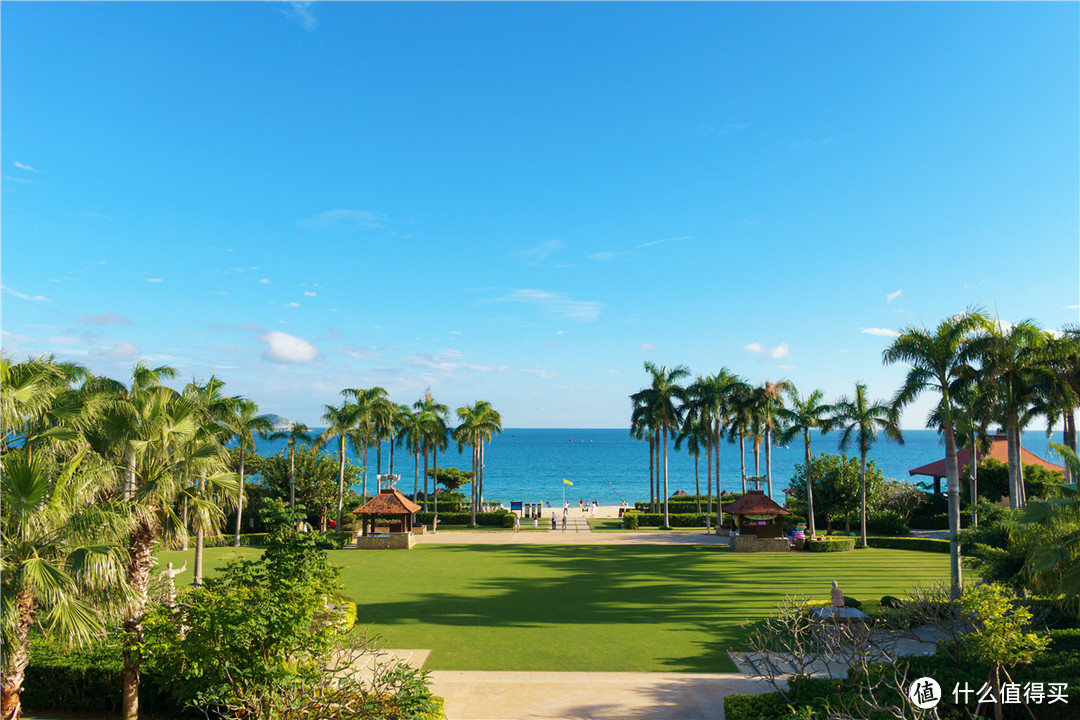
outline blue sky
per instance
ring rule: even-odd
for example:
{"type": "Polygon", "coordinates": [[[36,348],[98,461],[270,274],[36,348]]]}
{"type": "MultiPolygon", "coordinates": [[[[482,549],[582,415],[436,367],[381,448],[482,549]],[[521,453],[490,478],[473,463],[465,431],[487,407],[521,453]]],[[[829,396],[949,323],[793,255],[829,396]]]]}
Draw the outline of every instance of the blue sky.
{"type": "MultiPolygon", "coordinates": [[[[891,333],[978,304],[1010,321],[1031,317],[1049,329],[1080,320],[1080,72],[1080,7],[1075,3],[831,4],[4,3],[2,20],[2,311],[4,352],[17,358],[45,353],[78,360],[100,374],[124,378],[138,359],[177,367],[184,380],[217,374],[263,409],[314,424],[343,387],[382,385],[397,402],[412,403],[427,388],[452,408],[481,398],[493,402],[508,427],[618,427],[628,425],[629,394],[644,385],[643,361],[687,365],[701,375],[726,367],[755,383],[783,377],[835,399],[862,379],[876,398],[892,396],[905,370],[880,364],[891,333]]],[[[905,416],[905,427],[921,427],[929,397],[905,416]]]]}

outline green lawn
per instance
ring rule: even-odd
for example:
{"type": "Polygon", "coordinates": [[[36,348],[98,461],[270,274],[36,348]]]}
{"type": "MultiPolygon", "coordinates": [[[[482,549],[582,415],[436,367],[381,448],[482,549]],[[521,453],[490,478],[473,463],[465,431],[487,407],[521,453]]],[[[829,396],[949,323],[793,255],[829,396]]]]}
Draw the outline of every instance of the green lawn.
{"type": "MultiPolygon", "coordinates": [[[[740,643],[740,622],[764,617],[785,594],[804,594],[825,600],[834,578],[846,594],[863,600],[902,594],[915,584],[947,579],[948,555],[874,548],[844,553],[740,554],[710,546],[665,546],[421,545],[408,552],[343,550],[330,552],[332,561],[341,566],[346,595],[357,602],[360,621],[385,638],[388,647],[432,649],[425,669],[490,670],[640,671],[726,672],[735,670],[725,651],[740,643]]],[[[207,550],[208,567],[231,557],[255,557],[260,551],[254,548],[218,548],[207,550]]],[[[192,553],[160,552],[160,567],[170,560],[177,566],[187,559],[190,574],[192,553]]]]}

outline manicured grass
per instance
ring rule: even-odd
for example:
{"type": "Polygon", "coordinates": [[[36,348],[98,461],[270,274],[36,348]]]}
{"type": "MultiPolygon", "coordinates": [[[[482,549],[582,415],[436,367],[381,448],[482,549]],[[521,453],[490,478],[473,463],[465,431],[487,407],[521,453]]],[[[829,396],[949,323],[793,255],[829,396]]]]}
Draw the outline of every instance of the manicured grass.
{"type": "MultiPolygon", "coordinates": [[[[864,601],[888,594],[899,596],[916,584],[948,579],[947,555],[875,548],[844,553],[740,554],[711,546],[601,545],[475,545],[455,546],[421,545],[408,552],[343,550],[330,552],[332,561],[341,566],[346,595],[358,603],[360,622],[384,637],[389,648],[431,648],[426,669],[493,670],[640,671],[727,672],[735,670],[725,650],[741,643],[740,623],[768,615],[784,595],[806,595],[825,601],[835,578],[845,593],[864,601]]],[[[254,557],[261,551],[255,548],[219,548],[206,551],[208,568],[230,557],[254,557]]],[[[171,560],[175,567],[187,559],[190,572],[192,553],[160,553],[160,567],[171,560]]]]}

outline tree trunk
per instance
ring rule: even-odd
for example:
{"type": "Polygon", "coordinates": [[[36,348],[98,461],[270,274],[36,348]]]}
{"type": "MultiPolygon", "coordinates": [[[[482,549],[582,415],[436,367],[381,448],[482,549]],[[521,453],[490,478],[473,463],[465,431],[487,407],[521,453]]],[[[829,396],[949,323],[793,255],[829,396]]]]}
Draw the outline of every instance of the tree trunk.
{"type": "Polygon", "coordinates": [[[377,483],[380,483],[379,477],[382,475],[381,470],[381,450],[383,442],[381,439],[377,441],[377,475],[376,477],[377,483]]]}
{"type": "Polygon", "coordinates": [[[367,477],[367,468],[369,449],[366,439],[363,443],[363,463],[362,486],[362,498],[366,503],[367,493],[366,489],[367,477]]]}
{"type": "Polygon", "coordinates": [[[425,441],[423,454],[424,462],[424,491],[425,495],[424,502],[424,513],[428,512],[429,507],[428,500],[429,496],[428,473],[428,465],[429,449],[425,441]]]}
{"type": "Polygon", "coordinates": [[[235,526],[234,540],[233,547],[240,547],[240,541],[241,521],[244,502],[244,468],[245,452],[242,446],[240,452],[239,487],[239,492],[235,526]]]}
{"type": "Polygon", "coordinates": [[[656,513],[654,473],[654,448],[655,442],[651,433],[648,438],[649,446],[649,478],[650,500],[650,511],[656,513]]]}
{"type": "Polygon", "coordinates": [[[1017,474],[1018,507],[1023,508],[1027,502],[1026,485],[1024,479],[1024,469],[1022,459],[1022,451],[1023,447],[1022,440],[1022,433],[1018,425],[1016,433],[1017,440],[1016,449],[1018,476],[1017,474]]]}
{"type": "Polygon", "coordinates": [[[951,595],[953,599],[960,599],[963,589],[960,547],[958,537],[960,526],[959,477],[957,462],[955,438],[953,426],[945,423],[946,464],[948,499],[950,551],[950,569],[951,595]]]}
{"type": "Polygon", "coordinates": [[[289,479],[290,507],[295,507],[295,449],[293,443],[289,442],[289,460],[290,464],[289,479]]]}
{"type": "Polygon", "coordinates": [[[479,454],[477,444],[473,442],[472,449],[472,490],[471,515],[470,524],[474,526],[476,525],[477,506],[479,498],[478,488],[479,484],[478,476],[479,454]]]}
{"type": "MultiPolygon", "coordinates": [[[[205,531],[201,526],[195,529],[195,554],[193,566],[193,570],[192,585],[196,587],[202,586],[203,574],[204,541],[205,531]]],[[[205,487],[205,474],[200,474],[198,485],[200,493],[205,487]]]]}
{"type": "Polygon", "coordinates": [[[700,490],[699,473],[699,460],[700,458],[699,453],[695,453],[694,456],[695,482],[695,487],[696,509],[697,514],[701,514],[700,490]]]}
{"type": "Polygon", "coordinates": [[[341,532],[343,508],[344,472],[345,456],[345,438],[343,434],[339,436],[339,482],[337,502],[336,526],[335,531],[341,532]]]}
{"type": "Polygon", "coordinates": [[[771,467],[771,428],[766,427],[764,440],[765,444],[766,479],[767,483],[767,495],[771,500],[772,494],[771,467]]]}
{"type": "Polygon", "coordinates": [[[135,473],[136,465],[136,459],[133,447],[129,445],[126,455],[126,465],[124,485],[124,491],[122,499],[126,501],[130,500],[134,494],[136,485],[135,473]]]}
{"type": "MultiPolygon", "coordinates": [[[[755,477],[760,478],[760,465],[761,443],[761,437],[756,435],[753,438],[753,452],[755,477]]],[[[759,487],[759,483],[757,483],[759,487]]]]}
{"type": "Polygon", "coordinates": [[[419,451],[414,453],[414,491],[412,499],[415,504],[418,496],[419,486],[419,451]]]}
{"type": "Polygon", "coordinates": [[[393,435],[392,434],[389,443],[389,473],[392,477],[394,474],[394,446],[395,444],[393,435]]]}
{"type": "Polygon", "coordinates": [[[34,596],[32,588],[24,587],[16,594],[15,603],[18,619],[15,631],[15,647],[4,647],[6,665],[0,685],[0,716],[5,720],[18,720],[21,716],[21,704],[20,697],[26,669],[29,659],[29,632],[34,620],[34,596]]]}
{"type": "Polygon", "coordinates": [[[1008,412],[1007,417],[1007,453],[1009,484],[1009,493],[1010,509],[1016,510],[1020,505],[1020,496],[1018,483],[1019,473],[1018,467],[1019,455],[1017,448],[1017,420],[1013,412],[1008,412]]]}
{"type": "Polygon", "coordinates": [[[433,450],[433,467],[434,479],[433,483],[434,493],[434,512],[437,516],[438,510],[438,490],[437,467],[437,446],[433,450]]]}
{"type": "MultiPolygon", "coordinates": [[[[746,484],[745,443],[741,430],[738,434],[739,439],[740,451],[741,488],[743,494],[745,494],[747,489],[746,484]]],[[[718,497],[720,483],[718,477],[718,497]]]]}
{"type": "MultiPolygon", "coordinates": [[[[713,450],[711,442],[706,448],[707,456],[707,489],[706,514],[707,518],[711,518],[712,512],[712,464],[713,450]]],[[[707,525],[711,521],[707,521],[707,525]]]]}
{"type": "Polygon", "coordinates": [[[807,537],[812,539],[815,535],[816,531],[812,489],[812,473],[809,429],[805,429],[804,434],[805,460],[804,472],[805,471],[808,512],[808,516],[807,537]]]}
{"type": "Polygon", "coordinates": [[[978,524],[978,517],[977,508],[978,496],[977,492],[978,470],[979,460],[978,456],[977,435],[977,431],[973,428],[971,436],[971,451],[970,455],[971,461],[971,493],[972,515],[972,528],[977,528],[978,524]]]}
{"type": "Polygon", "coordinates": [[[478,494],[478,500],[482,505],[484,496],[484,442],[481,438],[479,445],[479,453],[478,476],[479,483],[478,494]]]}
{"type": "Polygon", "coordinates": [[[181,541],[181,551],[186,553],[189,549],[189,535],[187,531],[188,523],[188,498],[186,493],[182,501],[182,523],[184,530],[181,541]]]}
{"type": "Polygon", "coordinates": [[[133,600],[125,614],[123,625],[122,720],[138,720],[141,658],[142,626],[146,605],[150,574],[153,563],[152,555],[154,534],[147,522],[143,521],[132,534],[128,549],[127,576],[129,586],[133,592],[133,600]]]}
{"type": "Polygon", "coordinates": [[[861,547],[867,547],[867,529],[866,525],[867,513],[866,473],[866,452],[861,452],[860,482],[861,496],[861,527],[860,531],[861,547]]]}
{"type": "Polygon", "coordinates": [[[668,475],[668,427],[666,421],[663,426],[663,515],[664,529],[670,529],[669,513],[668,496],[669,498],[668,475]]]}

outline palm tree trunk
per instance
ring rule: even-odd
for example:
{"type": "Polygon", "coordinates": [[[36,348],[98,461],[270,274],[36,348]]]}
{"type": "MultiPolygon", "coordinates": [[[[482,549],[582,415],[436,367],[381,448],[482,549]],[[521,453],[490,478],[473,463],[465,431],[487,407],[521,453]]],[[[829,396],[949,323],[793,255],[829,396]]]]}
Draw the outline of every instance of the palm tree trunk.
{"type": "Polygon", "coordinates": [[[240,541],[241,521],[244,502],[244,469],[245,451],[241,445],[240,452],[239,479],[239,492],[233,546],[240,547],[240,541]]]}
{"type": "Polygon", "coordinates": [[[971,494],[972,516],[972,527],[976,528],[978,524],[977,501],[978,503],[978,488],[977,484],[978,478],[978,468],[979,462],[976,430],[973,427],[971,435],[971,451],[970,455],[971,461],[971,494]]]}
{"type": "Polygon", "coordinates": [[[435,495],[434,496],[434,512],[437,516],[438,510],[438,490],[437,467],[437,454],[438,450],[436,446],[433,450],[433,467],[434,479],[433,486],[435,495]]]}
{"type": "Polygon", "coordinates": [[[415,504],[418,495],[419,487],[419,459],[420,453],[418,451],[414,453],[414,491],[412,499],[415,504]]]}
{"type": "Polygon", "coordinates": [[[16,630],[14,647],[5,647],[6,658],[5,667],[0,685],[0,716],[5,720],[18,720],[21,715],[21,705],[20,696],[29,658],[29,632],[34,620],[34,595],[32,587],[23,587],[15,597],[15,606],[18,618],[16,630]]]}
{"type": "Polygon", "coordinates": [[[955,438],[953,426],[945,423],[946,465],[948,500],[950,551],[950,568],[951,596],[955,599],[959,599],[963,590],[960,547],[958,537],[960,526],[959,475],[957,463],[955,438]]]}
{"type": "Polygon", "coordinates": [[[721,430],[719,418],[714,421],[713,447],[714,447],[716,489],[717,495],[717,503],[719,507],[719,498],[721,490],[720,461],[721,430]]]}
{"type": "Polygon", "coordinates": [[[707,518],[711,518],[712,512],[712,456],[713,448],[711,443],[706,447],[707,457],[707,489],[706,514],[707,518]]]}
{"type": "Polygon", "coordinates": [[[395,444],[393,435],[391,434],[389,445],[389,473],[392,477],[394,474],[394,446],[395,444]]]}
{"type": "Polygon", "coordinates": [[[696,509],[697,514],[701,514],[700,490],[699,473],[699,461],[700,457],[699,453],[695,453],[694,456],[695,482],[695,487],[696,509]]]}
{"type": "Polygon", "coordinates": [[[129,586],[133,592],[133,600],[125,614],[123,625],[122,720],[138,720],[139,708],[139,692],[141,659],[142,625],[146,607],[150,573],[153,562],[152,551],[154,534],[147,522],[143,521],[132,534],[128,549],[127,577],[129,586]]]}
{"type": "Polygon", "coordinates": [[[377,483],[381,482],[379,478],[382,475],[381,470],[381,451],[383,442],[381,438],[377,442],[377,472],[376,477],[377,483]]]}
{"type": "Polygon", "coordinates": [[[816,532],[812,488],[812,472],[809,431],[808,429],[804,431],[805,463],[805,470],[808,512],[808,538],[813,538],[816,532]]]}
{"type": "Polygon", "coordinates": [[[366,439],[363,443],[363,464],[362,487],[362,497],[366,502],[367,493],[366,489],[367,477],[367,471],[369,448],[366,439]]]}
{"type": "Polygon", "coordinates": [[[767,495],[770,499],[772,496],[771,465],[771,428],[766,427],[764,440],[765,444],[766,477],[767,483],[767,495]]]}
{"type": "MultiPolygon", "coordinates": [[[[202,585],[203,575],[204,539],[205,532],[201,525],[195,529],[195,554],[193,566],[193,572],[192,585],[197,587],[202,585]]],[[[201,493],[205,486],[205,473],[201,473],[199,479],[198,484],[198,488],[201,493]]]]}
{"type": "Polygon", "coordinates": [[[479,483],[478,494],[478,502],[483,503],[484,491],[484,442],[481,438],[479,445],[478,476],[479,483]]]}
{"type": "MultiPolygon", "coordinates": [[[[1075,452],[1077,448],[1077,435],[1074,410],[1071,408],[1066,408],[1063,413],[1064,421],[1063,444],[1070,448],[1075,452]]],[[[1077,479],[1066,462],[1066,482],[1071,483],[1076,483],[1077,479]]]]}
{"type": "Polygon", "coordinates": [[[1026,486],[1024,479],[1024,471],[1022,459],[1022,451],[1023,447],[1022,442],[1022,432],[1018,426],[1016,433],[1017,441],[1016,455],[1017,457],[1017,467],[1018,473],[1017,478],[1018,500],[1018,507],[1023,508],[1027,503],[1026,486]]]}
{"type": "Polygon", "coordinates": [[[136,484],[135,476],[136,460],[134,450],[130,445],[127,451],[124,489],[123,500],[128,501],[134,495],[136,484]]]}
{"type": "Polygon", "coordinates": [[[187,531],[188,523],[188,498],[186,493],[182,501],[182,523],[184,530],[181,541],[181,551],[186,553],[189,549],[189,535],[187,531]]]}
{"type": "Polygon", "coordinates": [[[428,465],[429,449],[425,441],[423,454],[424,462],[424,491],[425,495],[424,500],[424,513],[428,512],[429,507],[428,502],[429,493],[428,476],[428,465]]]}
{"type": "Polygon", "coordinates": [[[289,460],[290,464],[289,479],[290,507],[295,507],[295,449],[293,444],[290,440],[289,447],[289,460]]]}
{"type": "Polygon", "coordinates": [[[343,434],[339,436],[339,481],[337,503],[336,526],[335,530],[340,533],[342,529],[343,500],[344,478],[345,452],[345,437],[343,434]]]}
{"type": "Polygon", "coordinates": [[[668,475],[668,426],[666,422],[663,425],[663,483],[663,499],[664,529],[670,529],[669,513],[668,496],[669,498],[668,475]]]}
{"type": "Polygon", "coordinates": [[[478,499],[478,486],[479,482],[478,477],[479,453],[477,445],[474,441],[472,448],[472,490],[471,494],[472,498],[470,509],[471,513],[470,525],[476,526],[476,519],[478,499]]]}
{"type": "Polygon", "coordinates": [[[648,439],[649,447],[649,478],[650,500],[650,508],[651,512],[656,512],[655,501],[654,465],[654,440],[652,434],[650,434],[648,439]]]}
{"type": "MultiPolygon", "coordinates": [[[[741,490],[744,495],[746,492],[746,474],[745,451],[745,444],[742,432],[737,433],[739,438],[740,454],[741,484],[741,490]]],[[[718,497],[720,484],[718,479],[718,497]]]]}
{"type": "Polygon", "coordinates": [[[1007,453],[1009,481],[1009,491],[1010,509],[1016,510],[1020,505],[1019,488],[1018,482],[1019,474],[1018,466],[1019,456],[1017,450],[1017,421],[1014,413],[1010,412],[1007,415],[1007,453]]]}
{"type": "Polygon", "coordinates": [[[861,547],[867,547],[867,531],[866,522],[867,518],[866,481],[866,451],[861,452],[860,480],[861,500],[861,516],[860,521],[861,525],[860,529],[861,547]]]}

